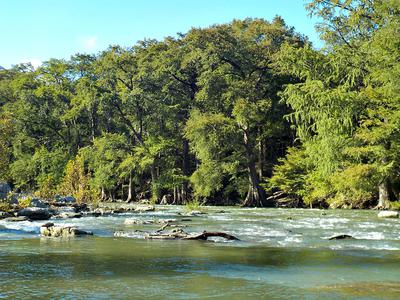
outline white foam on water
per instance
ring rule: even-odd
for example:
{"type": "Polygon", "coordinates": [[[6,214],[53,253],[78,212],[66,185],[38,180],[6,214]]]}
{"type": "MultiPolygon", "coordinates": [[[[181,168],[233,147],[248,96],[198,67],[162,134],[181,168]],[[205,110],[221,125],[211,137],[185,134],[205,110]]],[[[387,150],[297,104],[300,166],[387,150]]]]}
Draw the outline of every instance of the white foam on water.
{"type": "Polygon", "coordinates": [[[1,224],[4,228],[9,229],[20,231],[28,233],[38,233],[40,232],[40,228],[42,224],[46,223],[46,221],[38,222],[32,221],[34,222],[28,221],[22,221],[14,222],[4,221],[0,221],[0,226],[1,224]]]}
{"type": "Polygon", "coordinates": [[[362,223],[355,225],[360,228],[367,228],[367,229],[379,227],[375,224],[371,223],[362,223]]]}
{"type": "Polygon", "coordinates": [[[355,232],[354,235],[355,238],[359,239],[376,240],[383,240],[385,239],[385,235],[381,232],[355,232]]]}
{"type": "Polygon", "coordinates": [[[236,220],[232,218],[227,216],[213,215],[209,216],[208,215],[208,219],[219,221],[231,221],[236,220]]]}
{"type": "Polygon", "coordinates": [[[282,241],[278,241],[278,244],[284,246],[286,246],[294,244],[302,243],[303,241],[303,240],[297,237],[293,236],[289,236],[287,237],[282,241]]]}

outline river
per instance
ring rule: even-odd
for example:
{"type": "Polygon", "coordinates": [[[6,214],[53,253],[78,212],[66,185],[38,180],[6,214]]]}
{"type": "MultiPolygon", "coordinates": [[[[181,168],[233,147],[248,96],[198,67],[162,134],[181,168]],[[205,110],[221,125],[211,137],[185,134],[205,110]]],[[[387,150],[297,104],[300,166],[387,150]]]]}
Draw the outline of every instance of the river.
{"type": "Polygon", "coordinates": [[[224,241],[219,239],[208,241],[144,240],[141,233],[130,234],[131,238],[112,236],[115,231],[132,232],[136,230],[153,231],[161,225],[124,225],[124,219],[129,218],[148,220],[152,219],[181,218],[185,208],[176,206],[158,206],[155,212],[143,213],[130,213],[101,217],[86,217],[78,219],[52,220],[57,225],[73,225],[85,230],[93,230],[94,236],[69,239],[43,238],[39,237],[39,228],[45,221],[15,223],[0,221],[0,299],[244,299],[400,299],[400,219],[378,219],[376,211],[349,210],[283,209],[204,207],[205,215],[190,217],[192,222],[181,222],[189,226],[183,229],[188,232],[223,231],[237,236],[241,241],[224,241]],[[328,240],[329,237],[340,234],[350,234],[356,239],[338,240],[328,240]]]}

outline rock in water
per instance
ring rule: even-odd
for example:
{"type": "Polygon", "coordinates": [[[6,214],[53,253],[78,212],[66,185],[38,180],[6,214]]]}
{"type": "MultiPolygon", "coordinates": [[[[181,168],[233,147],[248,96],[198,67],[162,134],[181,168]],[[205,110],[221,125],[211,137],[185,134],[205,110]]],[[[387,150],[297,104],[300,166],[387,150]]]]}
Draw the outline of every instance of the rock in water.
{"type": "Polygon", "coordinates": [[[137,212],[145,212],[154,211],[155,209],[155,207],[151,205],[139,205],[141,206],[137,206],[134,211],[137,212]]]}
{"type": "Polygon", "coordinates": [[[74,227],[66,227],[56,226],[55,227],[53,223],[46,223],[40,228],[40,232],[42,236],[49,237],[59,237],[68,238],[77,236],[88,235],[93,235],[93,233],[89,231],[86,231],[80,230],[74,227]]]}
{"type": "Polygon", "coordinates": [[[143,220],[133,219],[127,218],[126,220],[125,218],[124,224],[127,225],[140,225],[153,224],[156,222],[153,220],[143,220]]]}
{"type": "Polygon", "coordinates": [[[330,240],[335,240],[350,239],[355,239],[355,238],[349,235],[346,234],[340,235],[333,236],[327,239],[330,240]]]}
{"type": "Polygon", "coordinates": [[[30,203],[29,206],[30,207],[47,208],[49,207],[49,205],[43,201],[37,198],[33,198],[30,203]]]}
{"type": "Polygon", "coordinates": [[[30,207],[28,207],[17,212],[17,216],[23,216],[27,217],[31,220],[46,220],[50,218],[51,216],[51,214],[49,210],[44,208],[30,207]]]}
{"type": "Polygon", "coordinates": [[[71,204],[71,205],[75,203],[76,203],[76,199],[72,196],[61,196],[57,195],[55,198],[55,203],[58,204],[71,204]]]}
{"type": "Polygon", "coordinates": [[[395,211],[382,211],[378,213],[378,217],[381,218],[399,218],[399,212],[395,211]]]}
{"type": "Polygon", "coordinates": [[[54,217],[55,218],[67,219],[72,218],[81,218],[82,216],[82,214],[81,213],[69,212],[64,212],[54,217]]]}
{"type": "Polygon", "coordinates": [[[197,216],[207,214],[204,212],[196,210],[193,210],[184,215],[187,216],[197,216]]]}

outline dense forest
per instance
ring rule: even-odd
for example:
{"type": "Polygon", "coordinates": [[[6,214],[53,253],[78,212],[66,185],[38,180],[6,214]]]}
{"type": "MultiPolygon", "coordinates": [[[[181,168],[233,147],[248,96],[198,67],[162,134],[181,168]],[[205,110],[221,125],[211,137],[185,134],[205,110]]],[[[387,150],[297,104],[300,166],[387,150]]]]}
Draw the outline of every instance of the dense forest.
{"type": "Polygon", "coordinates": [[[262,19],[237,20],[203,29],[199,28],[161,40],[143,40],[130,47],[111,46],[99,54],[76,54],[68,60],[51,59],[35,70],[29,63],[0,70],[0,181],[10,182],[14,189],[33,192],[44,198],[50,198],[57,194],[72,195],[82,202],[121,199],[128,202],[143,199],[166,203],[183,204],[193,201],[204,204],[259,206],[277,205],[354,208],[371,207],[387,208],[398,206],[400,185],[400,0],[315,0],[307,5],[311,15],[318,16],[321,21],[318,28],[325,47],[316,50],[307,38],[289,26],[279,16],[270,22],[262,19]]]}

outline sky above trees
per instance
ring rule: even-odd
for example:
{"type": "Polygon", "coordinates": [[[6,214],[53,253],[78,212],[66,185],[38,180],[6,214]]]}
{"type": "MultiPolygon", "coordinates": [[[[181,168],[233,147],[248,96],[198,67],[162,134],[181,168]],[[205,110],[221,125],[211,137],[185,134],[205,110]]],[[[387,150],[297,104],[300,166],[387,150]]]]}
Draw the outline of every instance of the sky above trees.
{"type": "Polygon", "coordinates": [[[294,26],[297,31],[307,35],[317,48],[322,45],[314,28],[317,19],[309,18],[304,6],[307,1],[299,0],[283,0],[279,1],[267,0],[206,0],[198,1],[176,0],[85,0],[62,0],[58,1],[46,0],[0,0],[0,7],[1,16],[0,25],[3,29],[0,35],[1,44],[0,53],[0,66],[8,68],[12,65],[24,62],[30,62],[35,66],[51,58],[69,58],[72,53],[96,53],[104,49],[109,45],[118,44],[124,46],[131,46],[137,41],[145,38],[156,39],[161,39],[166,36],[174,36],[178,32],[185,32],[192,27],[205,27],[210,25],[228,22],[234,19],[242,19],[248,17],[264,18],[270,20],[276,15],[282,16],[289,26],[294,26]]]}

